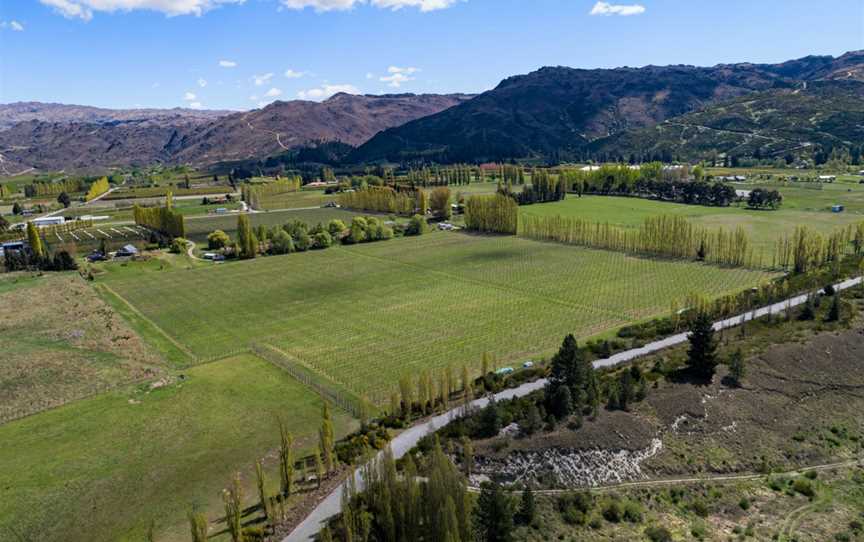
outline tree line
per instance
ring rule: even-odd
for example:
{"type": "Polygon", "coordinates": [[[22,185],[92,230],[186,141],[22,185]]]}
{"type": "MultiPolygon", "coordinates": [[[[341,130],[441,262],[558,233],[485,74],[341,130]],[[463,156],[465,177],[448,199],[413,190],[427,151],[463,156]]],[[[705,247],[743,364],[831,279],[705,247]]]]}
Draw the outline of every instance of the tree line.
{"type": "Polygon", "coordinates": [[[172,239],[185,237],[185,220],[183,215],[173,209],[172,202],[172,196],[170,192],[166,198],[166,202],[165,206],[153,207],[143,207],[136,204],[133,207],[133,215],[136,225],[144,227],[172,239]]]}
{"type": "Polygon", "coordinates": [[[838,267],[844,257],[850,254],[861,255],[864,250],[864,221],[849,226],[837,229],[825,236],[806,226],[797,226],[793,233],[784,235],[776,242],[774,266],[798,274],[806,273],[824,266],[838,267]]]}
{"type": "Polygon", "coordinates": [[[500,194],[492,195],[477,195],[468,199],[465,205],[465,220],[466,228],[473,231],[492,233],[516,234],[519,224],[519,215],[518,204],[513,198],[500,194]]]}
{"type": "Polygon", "coordinates": [[[96,198],[105,193],[110,189],[110,185],[107,177],[103,176],[91,184],[87,191],[85,197],[85,201],[90,201],[96,198]]]}
{"type": "Polygon", "coordinates": [[[724,229],[711,230],[693,225],[682,217],[675,215],[662,215],[646,218],[639,228],[625,228],[605,223],[594,222],[574,217],[551,216],[547,217],[527,215],[522,217],[519,226],[519,235],[533,239],[550,240],[584,247],[655,256],[690,259],[712,263],[740,267],[755,267],[760,264],[746,233],[740,226],[731,232],[724,229]]]}
{"type": "Polygon", "coordinates": [[[252,207],[257,209],[261,208],[261,199],[266,197],[295,192],[301,189],[302,183],[302,178],[298,176],[279,178],[271,182],[261,183],[246,183],[241,186],[242,199],[252,207]]]}
{"type": "Polygon", "coordinates": [[[24,186],[24,193],[26,197],[56,196],[63,192],[72,193],[85,191],[88,187],[89,183],[85,178],[76,178],[74,179],[67,179],[51,181],[35,181],[32,183],[24,186]]]}

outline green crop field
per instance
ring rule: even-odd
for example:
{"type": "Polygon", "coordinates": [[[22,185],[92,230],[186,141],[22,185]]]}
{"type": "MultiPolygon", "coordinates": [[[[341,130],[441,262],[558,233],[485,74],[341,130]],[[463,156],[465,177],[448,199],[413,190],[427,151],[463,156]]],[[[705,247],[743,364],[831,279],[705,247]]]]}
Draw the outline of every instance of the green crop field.
{"type": "MultiPolygon", "coordinates": [[[[775,211],[753,210],[738,206],[722,207],[699,206],[626,197],[592,196],[577,197],[569,194],[564,201],[521,207],[520,213],[538,216],[573,216],[596,222],[636,227],[649,217],[663,214],[683,216],[693,223],[714,229],[721,227],[731,230],[740,225],[747,232],[755,248],[762,252],[764,261],[770,265],[775,248],[776,240],[785,233],[791,233],[798,225],[807,225],[820,232],[827,233],[837,228],[864,220],[864,216],[855,212],[833,213],[821,203],[805,189],[795,189],[781,208],[775,211]]],[[[821,198],[843,204],[848,198],[854,206],[854,200],[844,196],[845,192],[834,192],[836,197],[821,198]]],[[[861,212],[864,212],[864,189],[857,193],[862,199],[861,212]]],[[[787,189],[779,188],[785,197],[787,189]]]]}
{"type": "Polygon", "coordinates": [[[758,284],[770,275],[761,272],[723,269],[692,263],[653,260],[508,237],[473,236],[459,233],[438,233],[403,239],[189,270],[107,273],[102,280],[167,334],[197,356],[205,359],[242,348],[254,341],[271,344],[350,389],[381,402],[392,389],[400,375],[465,363],[474,371],[484,350],[495,353],[505,364],[550,351],[570,331],[582,338],[669,310],[670,301],[696,291],[715,296],[758,284]]]}
{"type": "MultiPolygon", "coordinates": [[[[255,504],[254,462],[278,447],[277,416],[282,416],[291,431],[298,436],[297,448],[307,451],[314,443],[322,406],[319,398],[279,369],[255,357],[244,355],[192,368],[162,387],[141,386],[114,391],[0,426],[0,498],[0,540],[16,540],[10,528],[27,540],[76,542],[143,540],[151,520],[155,521],[157,540],[189,540],[186,514],[193,504],[209,511],[213,521],[218,515],[221,489],[227,485],[232,472],[240,470],[246,487],[247,505],[255,504]]],[[[336,433],[343,436],[354,425],[346,415],[335,411],[336,433]]],[[[267,462],[268,474],[274,492],[279,471],[271,457],[267,462]]]]}

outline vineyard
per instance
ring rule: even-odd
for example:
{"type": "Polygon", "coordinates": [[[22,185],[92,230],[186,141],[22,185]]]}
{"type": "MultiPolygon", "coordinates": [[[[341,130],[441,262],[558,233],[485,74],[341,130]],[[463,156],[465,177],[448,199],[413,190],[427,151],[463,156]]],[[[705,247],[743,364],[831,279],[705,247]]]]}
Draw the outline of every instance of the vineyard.
{"type": "Polygon", "coordinates": [[[696,292],[713,297],[759,284],[772,275],[740,269],[731,270],[693,263],[654,260],[510,237],[490,237],[440,233],[377,244],[335,248],[327,251],[261,259],[246,263],[143,275],[128,274],[105,277],[111,288],[199,359],[207,359],[257,343],[272,346],[347,389],[382,404],[401,376],[435,368],[468,366],[473,374],[484,351],[492,352],[504,363],[517,363],[548,352],[569,331],[583,338],[650,316],[667,312],[670,302],[696,292]]]}

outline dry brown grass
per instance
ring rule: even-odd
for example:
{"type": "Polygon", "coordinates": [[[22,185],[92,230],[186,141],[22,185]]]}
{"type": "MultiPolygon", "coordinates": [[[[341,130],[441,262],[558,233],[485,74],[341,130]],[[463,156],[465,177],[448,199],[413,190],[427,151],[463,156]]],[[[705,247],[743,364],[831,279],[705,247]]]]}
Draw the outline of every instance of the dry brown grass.
{"type": "Polygon", "coordinates": [[[0,423],[31,414],[123,384],[161,375],[163,362],[125,322],[122,318],[103,302],[83,279],[73,274],[43,276],[25,285],[0,292],[0,342],[3,346],[0,358],[0,423]]]}

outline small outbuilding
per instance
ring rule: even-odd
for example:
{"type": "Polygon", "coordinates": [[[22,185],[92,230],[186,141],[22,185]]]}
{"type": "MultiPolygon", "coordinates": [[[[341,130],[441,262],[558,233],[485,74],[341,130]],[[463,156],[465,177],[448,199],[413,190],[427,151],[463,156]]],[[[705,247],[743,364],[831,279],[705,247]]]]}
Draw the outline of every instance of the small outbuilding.
{"type": "Polygon", "coordinates": [[[115,252],[115,258],[129,257],[133,257],[137,255],[139,251],[134,245],[128,244],[115,252]]]}

